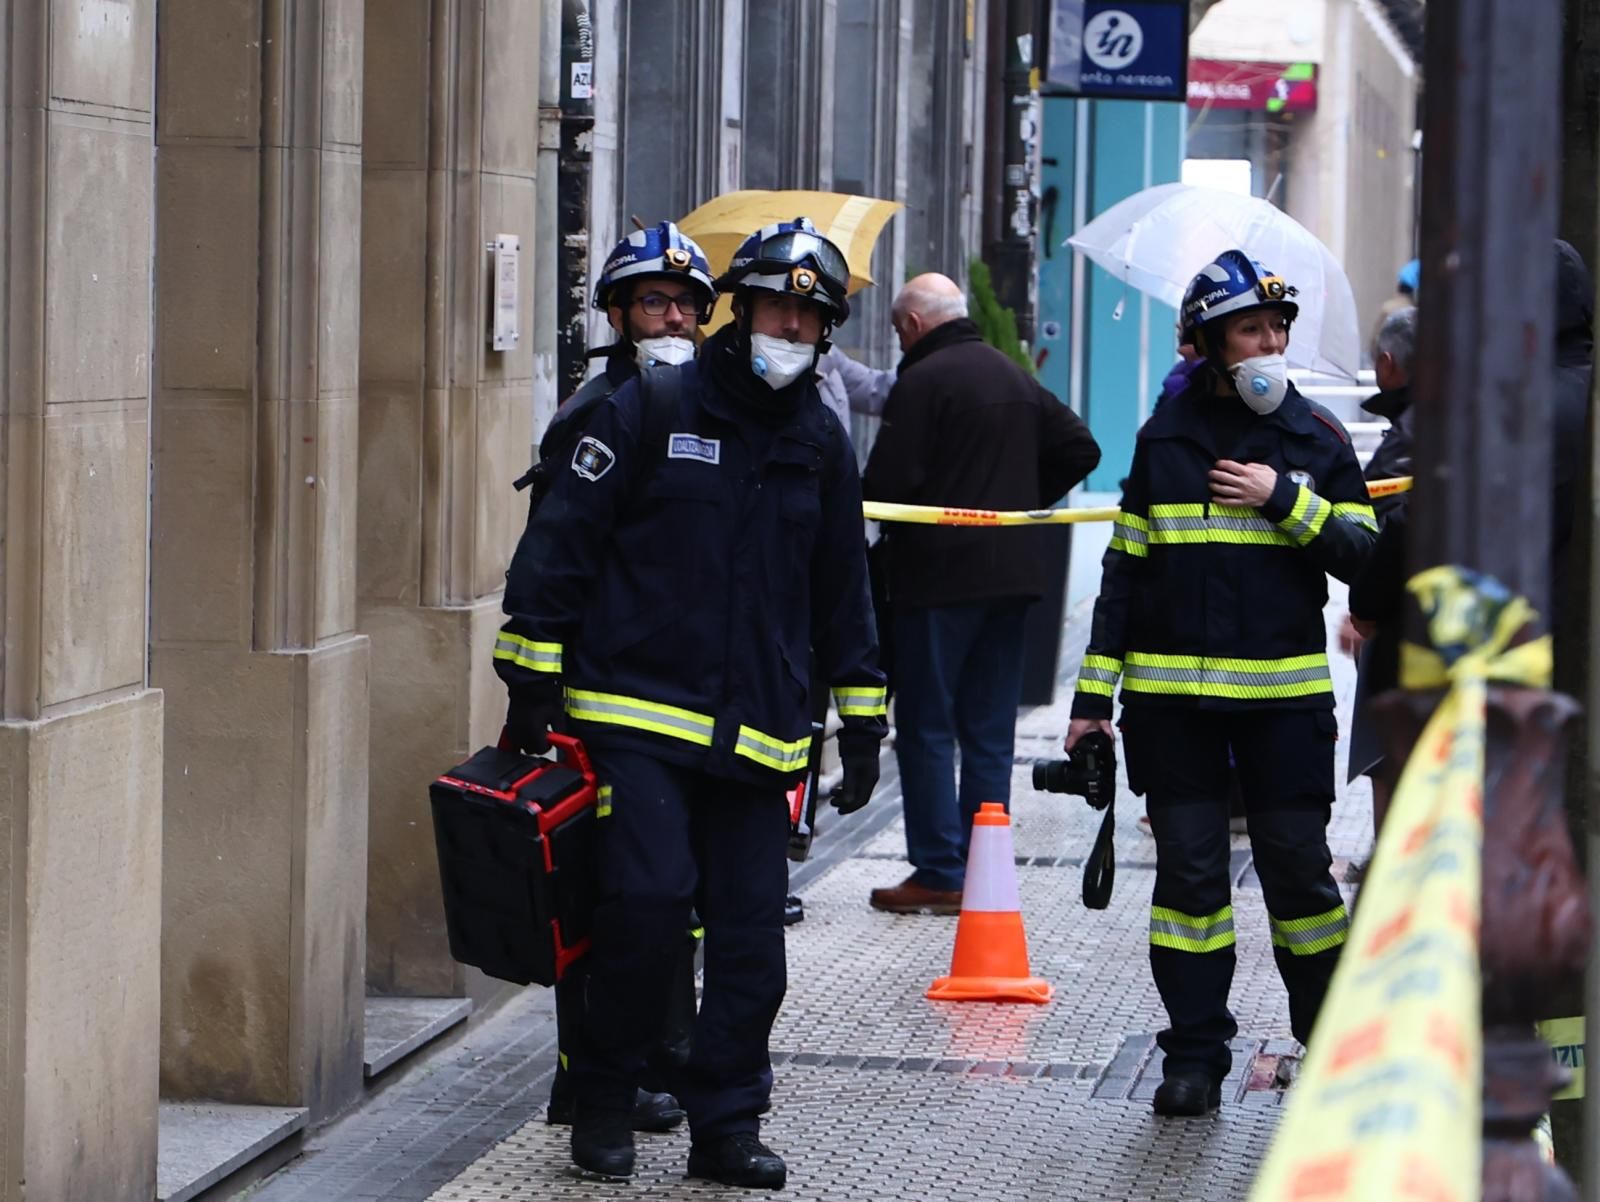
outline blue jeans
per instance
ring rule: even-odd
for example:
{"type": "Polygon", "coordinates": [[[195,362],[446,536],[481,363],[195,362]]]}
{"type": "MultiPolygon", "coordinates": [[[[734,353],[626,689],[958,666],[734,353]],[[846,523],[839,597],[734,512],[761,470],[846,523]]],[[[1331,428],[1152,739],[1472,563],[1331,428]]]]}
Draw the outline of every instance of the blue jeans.
{"type": "Polygon", "coordinates": [[[963,605],[897,609],[894,621],[896,656],[896,751],[903,789],[908,856],[916,883],[933,890],[963,889],[970,824],[983,801],[1009,803],[1016,717],[1020,698],[1024,620],[1028,601],[1015,598],[963,605]],[[960,783],[956,783],[955,752],[959,744],[961,756],[960,783]]]}

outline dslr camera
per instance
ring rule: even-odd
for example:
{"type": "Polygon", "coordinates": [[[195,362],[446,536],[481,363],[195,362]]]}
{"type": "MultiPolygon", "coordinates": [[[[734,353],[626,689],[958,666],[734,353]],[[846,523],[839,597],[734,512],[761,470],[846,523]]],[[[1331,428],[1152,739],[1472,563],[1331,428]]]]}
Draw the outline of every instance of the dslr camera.
{"type": "Polygon", "coordinates": [[[1086,735],[1075,745],[1067,760],[1035,763],[1032,770],[1032,786],[1038,790],[1082,796],[1094,810],[1104,810],[1112,803],[1116,791],[1114,741],[1098,729],[1086,735]]]}

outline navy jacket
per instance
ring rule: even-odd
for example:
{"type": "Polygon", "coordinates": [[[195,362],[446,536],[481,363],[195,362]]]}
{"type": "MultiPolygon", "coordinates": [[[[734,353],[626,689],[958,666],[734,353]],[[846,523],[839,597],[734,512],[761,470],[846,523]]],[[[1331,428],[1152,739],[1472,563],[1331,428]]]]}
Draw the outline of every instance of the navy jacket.
{"type": "Polygon", "coordinates": [[[1336,419],[1293,389],[1273,415],[1251,419],[1240,445],[1224,450],[1213,446],[1203,406],[1238,402],[1211,395],[1212,372],[1200,372],[1182,394],[1163,403],[1139,433],[1097,599],[1090,639],[1071,710],[1074,718],[1110,718],[1114,688],[1121,678],[1123,705],[1156,704],[1228,708],[1333,708],[1323,609],[1327,600],[1326,573],[1348,581],[1362,565],[1378,530],[1359,464],[1347,434],[1336,419]],[[1220,458],[1270,465],[1280,476],[1268,503],[1258,508],[1212,504],[1208,472],[1220,458]]]}
{"type": "Polygon", "coordinates": [[[731,333],[709,341],[700,359],[680,368],[677,411],[662,445],[648,445],[644,392],[637,380],[625,384],[595,412],[569,463],[525,530],[510,569],[496,669],[514,692],[561,676],[573,729],[590,744],[627,746],[702,770],[764,784],[786,782],[806,767],[811,740],[810,659],[814,647],[822,676],[832,685],[848,739],[885,734],[885,694],[867,585],[859,476],[849,439],[818,399],[810,377],[776,395],[735,360],[731,333]],[[730,390],[729,380],[750,389],[744,396],[730,390]]]}

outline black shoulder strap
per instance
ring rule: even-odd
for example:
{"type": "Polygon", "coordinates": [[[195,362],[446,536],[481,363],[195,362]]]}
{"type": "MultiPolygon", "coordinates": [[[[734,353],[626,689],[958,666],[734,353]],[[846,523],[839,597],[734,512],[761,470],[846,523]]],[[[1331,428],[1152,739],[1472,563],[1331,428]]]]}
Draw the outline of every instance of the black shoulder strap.
{"type": "Polygon", "coordinates": [[[651,468],[664,457],[672,427],[679,419],[683,386],[683,373],[688,366],[671,366],[652,364],[642,368],[640,379],[643,417],[640,445],[648,449],[646,462],[651,468]]]}

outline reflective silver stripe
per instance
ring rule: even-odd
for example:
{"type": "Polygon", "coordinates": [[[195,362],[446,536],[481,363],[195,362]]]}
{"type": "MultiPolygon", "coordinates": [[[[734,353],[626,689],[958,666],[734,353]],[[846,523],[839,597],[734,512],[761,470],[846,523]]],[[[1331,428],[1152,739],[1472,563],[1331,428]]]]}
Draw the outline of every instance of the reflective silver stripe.
{"type": "Polygon", "coordinates": [[[1338,907],[1323,914],[1295,920],[1280,920],[1270,915],[1273,945],[1287,948],[1294,955],[1314,955],[1346,943],[1349,924],[1348,915],[1342,903],[1338,907]]]}
{"type": "Polygon", "coordinates": [[[566,695],[566,711],[576,719],[647,730],[704,746],[712,745],[715,722],[712,717],[682,709],[618,695],[569,689],[566,695]]]}
{"type": "Polygon", "coordinates": [[[494,650],[494,658],[511,662],[534,671],[558,673],[562,670],[562,644],[538,643],[507,632],[501,632],[497,639],[494,650]]]}
{"type": "Polygon", "coordinates": [[[1210,916],[1193,916],[1163,906],[1152,906],[1150,924],[1150,942],[1154,946],[1195,953],[1204,953],[1232,946],[1236,942],[1232,908],[1230,904],[1210,916]]]}
{"type": "Polygon", "coordinates": [[[1119,673],[1112,670],[1089,665],[1086,663],[1080,668],[1079,681],[1092,680],[1114,685],[1118,678],[1119,673]]]}
{"type": "Polygon", "coordinates": [[[1375,532],[1379,529],[1374,509],[1370,505],[1361,503],[1334,503],[1333,514],[1336,518],[1375,532]]]}
{"type": "Polygon", "coordinates": [[[840,716],[882,716],[887,714],[887,691],[885,687],[850,687],[834,688],[833,695],[840,716]]]}
{"type": "Polygon", "coordinates": [[[1299,684],[1331,679],[1329,669],[1325,666],[1275,672],[1241,672],[1204,668],[1200,669],[1153,667],[1129,663],[1123,672],[1128,679],[1195,684],[1221,684],[1261,686],[1299,684]]]}
{"type": "Polygon", "coordinates": [[[735,748],[736,753],[781,772],[798,772],[809,766],[810,736],[790,743],[781,742],[748,727],[741,726],[735,748]]]}
{"type": "Polygon", "coordinates": [[[1277,524],[1301,545],[1308,543],[1316,537],[1327,517],[1330,507],[1317,495],[1302,485],[1300,489],[1300,496],[1290,516],[1277,524]]]}

